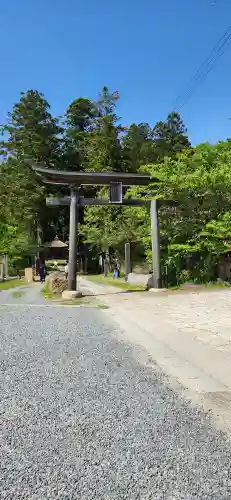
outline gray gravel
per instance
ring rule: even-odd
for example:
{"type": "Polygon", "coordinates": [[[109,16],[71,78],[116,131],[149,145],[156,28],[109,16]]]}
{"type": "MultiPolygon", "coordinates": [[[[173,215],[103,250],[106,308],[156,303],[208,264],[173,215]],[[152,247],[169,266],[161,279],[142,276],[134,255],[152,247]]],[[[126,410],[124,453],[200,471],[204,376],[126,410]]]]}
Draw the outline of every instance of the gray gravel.
{"type": "Polygon", "coordinates": [[[0,437],[1,458],[0,473],[0,500],[40,500],[59,499],[66,500],[148,499],[179,500],[204,499],[218,500],[231,498],[230,460],[231,452],[231,443],[225,435],[214,428],[209,419],[201,410],[196,410],[165,385],[164,379],[158,370],[141,363],[139,353],[130,346],[117,341],[114,327],[100,310],[79,308],[43,307],[41,301],[40,306],[0,306],[0,366],[1,370],[0,437]]]}

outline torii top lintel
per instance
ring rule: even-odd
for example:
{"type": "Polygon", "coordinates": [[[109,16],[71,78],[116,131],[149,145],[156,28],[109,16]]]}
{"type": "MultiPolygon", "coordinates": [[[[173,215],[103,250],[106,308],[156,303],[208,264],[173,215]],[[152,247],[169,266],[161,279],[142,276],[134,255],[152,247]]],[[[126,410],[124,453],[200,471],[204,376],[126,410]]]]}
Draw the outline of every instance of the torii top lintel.
{"type": "Polygon", "coordinates": [[[134,185],[139,186],[145,186],[149,185],[150,181],[150,176],[141,174],[122,173],[116,172],[87,172],[65,171],[56,170],[38,167],[34,167],[34,171],[40,176],[44,182],[50,184],[67,185],[71,186],[98,185],[110,185],[110,183],[121,183],[125,186],[130,186],[134,185]]]}

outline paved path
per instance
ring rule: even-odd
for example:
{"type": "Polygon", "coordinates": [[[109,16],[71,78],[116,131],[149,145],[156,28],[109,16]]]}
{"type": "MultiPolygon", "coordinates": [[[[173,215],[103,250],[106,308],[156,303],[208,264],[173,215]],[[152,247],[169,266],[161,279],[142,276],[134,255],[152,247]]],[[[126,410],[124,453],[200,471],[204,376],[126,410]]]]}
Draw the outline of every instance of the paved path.
{"type": "Polygon", "coordinates": [[[147,500],[189,500],[193,499],[214,500],[231,499],[231,482],[230,475],[231,443],[229,438],[214,427],[209,418],[203,411],[194,408],[166,385],[166,380],[147,352],[118,339],[123,334],[104,312],[97,309],[69,307],[54,307],[42,299],[37,285],[18,298],[7,292],[0,295],[0,357],[1,395],[0,402],[0,496],[1,500],[48,500],[53,499],[110,500],[147,500]]]}

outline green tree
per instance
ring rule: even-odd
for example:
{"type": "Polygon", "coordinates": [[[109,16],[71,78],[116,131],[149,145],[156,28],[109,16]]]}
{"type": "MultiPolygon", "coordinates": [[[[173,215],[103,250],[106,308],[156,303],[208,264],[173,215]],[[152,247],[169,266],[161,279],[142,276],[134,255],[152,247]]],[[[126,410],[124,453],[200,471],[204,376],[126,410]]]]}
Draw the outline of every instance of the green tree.
{"type": "Polygon", "coordinates": [[[89,171],[120,171],[122,167],[122,162],[120,138],[120,134],[124,128],[117,124],[119,119],[116,114],[115,111],[116,104],[119,98],[118,92],[114,92],[110,95],[108,88],[104,87],[96,104],[98,115],[95,121],[94,127],[87,136],[87,158],[89,171]]]}
{"type": "MultiPolygon", "coordinates": [[[[165,201],[160,211],[160,220],[163,266],[167,266],[170,273],[174,270],[178,280],[183,270],[188,269],[188,276],[199,281],[207,280],[215,276],[215,265],[219,261],[220,256],[231,243],[228,225],[231,211],[231,173],[229,165],[231,160],[231,151],[230,140],[216,145],[203,144],[191,150],[187,150],[174,159],[165,157],[161,165],[152,165],[146,168],[155,180],[152,186],[152,190],[156,197],[165,201]]],[[[148,251],[148,257],[151,258],[151,243],[148,226],[146,228],[146,234],[143,241],[148,251]]]]}
{"type": "MultiPolygon", "coordinates": [[[[120,135],[120,130],[116,129],[115,124],[117,120],[115,113],[115,101],[114,97],[110,100],[106,89],[100,102],[103,102],[103,108],[99,106],[100,116],[99,121],[100,127],[93,132],[94,137],[88,136],[92,146],[95,153],[93,167],[101,171],[103,165],[105,169],[115,170],[120,169],[126,171],[136,172],[141,166],[150,162],[152,164],[151,169],[158,169],[162,168],[159,162],[163,160],[165,156],[176,157],[178,150],[181,150],[190,145],[186,135],[186,130],[178,114],[170,114],[166,122],[159,122],[153,130],[146,124],[132,124],[127,133],[120,135]],[[107,135],[101,133],[105,124],[104,120],[106,119],[106,125],[109,116],[109,123],[113,125],[113,129],[116,134],[117,142],[120,138],[120,144],[117,150],[119,161],[116,167],[112,161],[114,157],[110,148],[111,142],[104,141],[107,135]],[[110,161],[105,154],[105,151],[109,151],[110,161]],[[108,149],[104,146],[109,144],[108,149]],[[101,121],[103,116],[103,124],[101,121]],[[103,140],[99,139],[103,136],[103,140]]],[[[100,242],[104,241],[104,247],[107,243],[108,248],[113,248],[117,250],[122,249],[125,242],[129,241],[134,245],[143,242],[143,246],[148,250],[150,246],[150,222],[148,210],[141,208],[112,208],[101,207],[98,209],[89,208],[86,212],[84,233],[87,240],[96,245],[100,242]],[[94,219],[94,228],[92,227],[94,219]]],[[[133,190],[135,196],[140,196],[140,190],[133,190]]]]}
{"type": "Polygon", "coordinates": [[[15,246],[15,252],[26,247],[27,243],[32,242],[33,236],[36,232],[36,223],[41,217],[41,206],[44,205],[44,214],[45,212],[45,187],[35,182],[34,173],[28,168],[23,169],[19,168],[17,159],[10,157],[0,164],[0,177],[1,175],[0,192],[0,246],[2,250],[12,253],[12,250],[15,246]]]}
{"type": "Polygon", "coordinates": [[[174,157],[175,156],[186,148],[190,148],[190,143],[187,135],[187,131],[183,122],[179,114],[175,112],[171,112],[168,116],[166,121],[161,121],[157,122],[153,130],[154,152],[153,160],[155,161],[162,160],[166,156],[174,157]]]}
{"type": "Polygon", "coordinates": [[[78,98],[71,103],[66,112],[66,127],[64,137],[62,161],[67,169],[74,170],[88,169],[87,146],[87,134],[94,130],[96,123],[96,119],[98,116],[98,111],[94,103],[88,99],[82,98],[78,98]]]}
{"type": "Polygon", "coordinates": [[[49,166],[58,164],[59,156],[60,140],[59,135],[62,131],[57,119],[53,118],[50,112],[50,106],[42,94],[35,90],[30,90],[26,93],[21,93],[20,101],[14,105],[12,112],[8,112],[8,118],[7,123],[3,128],[3,132],[7,134],[7,139],[2,144],[3,149],[9,154],[23,162],[26,158],[33,162],[37,162],[49,166]]]}
{"type": "Polygon", "coordinates": [[[123,158],[124,170],[132,172],[137,172],[140,166],[147,164],[152,161],[153,157],[153,132],[151,128],[148,124],[144,123],[137,124],[132,124],[128,129],[126,134],[124,134],[121,141],[122,145],[123,158]]]}
{"type": "Polygon", "coordinates": [[[45,204],[46,189],[29,165],[41,164],[48,167],[60,167],[60,150],[61,140],[60,135],[62,131],[56,119],[52,117],[49,105],[42,94],[34,90],[30,90],[26,93],[22,93],[19,102],[14,105],[12,112],[8,112],[8,119],[6,124],[3,128],[4,138],[2,142],[3,162],[0,167],[1,171],[0,202],[2,219],[4,223],[12,224],[16,227],[28,232],[31,239],[36,231],[37,222],[41,224],[44,232],[47,232],[51,222],[52,212],[48,213],[45,204]]]}

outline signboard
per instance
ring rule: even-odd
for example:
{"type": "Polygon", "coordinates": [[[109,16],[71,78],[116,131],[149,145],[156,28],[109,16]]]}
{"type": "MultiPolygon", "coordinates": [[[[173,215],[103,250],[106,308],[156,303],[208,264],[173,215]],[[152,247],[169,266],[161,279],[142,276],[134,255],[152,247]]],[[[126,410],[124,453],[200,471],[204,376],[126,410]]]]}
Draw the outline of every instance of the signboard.
{"type": "Polygon", "coordinates": [[[117,182],[113,183],[110,183],[109,188],[109,201],[112,203],[116,203],[121,204],[123,200],[123,187],[121,182],[117,182]]]}

